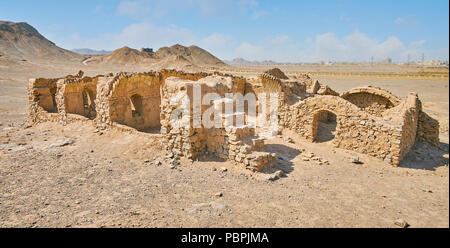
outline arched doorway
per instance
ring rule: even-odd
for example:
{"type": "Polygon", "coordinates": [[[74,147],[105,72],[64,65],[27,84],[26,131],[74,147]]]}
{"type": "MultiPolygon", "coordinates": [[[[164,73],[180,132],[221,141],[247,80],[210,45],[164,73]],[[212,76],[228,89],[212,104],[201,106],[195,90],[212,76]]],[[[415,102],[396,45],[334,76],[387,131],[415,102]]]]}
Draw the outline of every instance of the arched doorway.
{"type": "Polygon", "coordinates": [[[84,114],[86,117],[91,118],[91,119],[96,117],[95,98],[96,98],[95,93],[88,89],[84,89],[82,93],[83,100],[84,114]]]}
{"type": "Polygon", "coordinates": [[[315,113],[313,119],[313,141],[320,142],[327,142],[332,140],[335,138],[335,134],[337,125],[337,118],[335,114],[333,112],[325,110],[320,110],[315,113]]]}

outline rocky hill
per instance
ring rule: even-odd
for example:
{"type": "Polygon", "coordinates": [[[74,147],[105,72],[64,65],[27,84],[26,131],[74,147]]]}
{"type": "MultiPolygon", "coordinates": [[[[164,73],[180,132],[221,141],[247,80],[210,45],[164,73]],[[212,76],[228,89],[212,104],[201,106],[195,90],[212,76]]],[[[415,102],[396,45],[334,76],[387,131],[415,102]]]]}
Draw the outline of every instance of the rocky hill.
{"type": "Polygon", "coordinates": [[[0,21],[0,51],[4,57],[27,60],[50,60],[81,61],[83,57],[82,55],[60,48],[40,34],[37,30],[27,23],[21,22],[17,23],[4,21],[0,21]]]}
{"type": "Polygon", "coordinates": [[[144,52],[139,51],[125,46],[112,52],[108,54],[94,57],[88,60],[84,61],[85,64],[99,64],[120,65],[139,65],[150,64],[155,62],[151,54],[144,52]]]}
{"type": "Polygon", "coordinates": [[[168,58],[172,57],[178,60],[183,60],[184,59],[188,61],[192,64],[198,66],[225,66],[226,64],[222,61],[205,50],[199,47],[195,46],[191,46],[187,47],[177,44],[170,47],[162,47],[154,54],[155,58],[162,59],[168,58]]]}
{"type": "Polygon", "coordinates": [[[205,50],[196,46],[191,46],[187,47],[177,44],[170,47],[163,47],[159,49],[154,53],[152,53],[141,51],[127,47],[123,47],[105,55],[95,56],[85,61],[84,64],[99,64],[120,65],[124,65],[128,66],[132,65],[141,66],[148,66],[156,68],[166,68],[181,69],[199,67],[219,67],[226,66],[226,64],[205,50]]]}

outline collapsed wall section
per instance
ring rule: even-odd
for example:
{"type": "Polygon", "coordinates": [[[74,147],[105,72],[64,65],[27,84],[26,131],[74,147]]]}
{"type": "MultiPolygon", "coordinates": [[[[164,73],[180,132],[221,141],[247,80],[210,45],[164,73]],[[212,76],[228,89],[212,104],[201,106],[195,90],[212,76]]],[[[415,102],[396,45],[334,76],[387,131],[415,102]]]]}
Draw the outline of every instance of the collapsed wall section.
{"type": "MultiPolygon", "coordinates": [[[[172,153],[176,156],[185,156],[189,158],[196,158],[203,150],[208,150],[208,146],[213,148],[211,137],[221,136],[221,132],[211,131],[214,128],[205,128],[202,124],[202,117],[203,113],[212,107],[213,103],[203,104],[201,99],[196,99],[196,103],[194,103],[194,87],[198,87],[199,91],[199,96],[203,97],[210,92],[218,95],[216,96],[224,97],[226,93],[242,93],[243,86],[237,85],[231,77],[209,76],[196,81],[186,80],[175,77],[170,77],[166,79],[161,91],[162,96],[161,109],[161,132],[167,137],[164,141],[167,145],[168,152],[172,153]],[[185,118],[180,119],[178,123],[184,123],[174,127],[174,118],[185,118]],[[200,115],[193,115],[198,112],[200,115]],[[200,122],[200,125],[194,123],[200,122]]],[[[211,113],[211,116],[214,120],[214,113],[211,113]]]]}
{"type": "Polygon", "coordinates": [[[161,132],[163,136],[163,142],[170,157],[176,159],[182,156],[193,159],[203,154],[210,154],[222,159],[234,161],[243,165],[250,169],[260,171],[271,165],[275,159],[275,155],[262,151],[265,142],[255,135],[255,128],[251,128],[247,124],[237,125],[237,118],[246,119],[246,112],[235,112],[226,115],[224,105],[229,104],[236,111],[235,98],[226,98],[227,94],[244,94],[244,81],[231,77],[215,76],[207,77],[196,81],[185,80],[173,77],[168,78],[162,88],[161,121],[161,132]],[[201,102],[196,101],[194,95],[202,96],[201,102]],[[209,118],[211,125],[204,123],[209,118]],[[206,94],[214,94],[209,98],[206,94]]]}
{"type": "Polygon", "coordinates": [[[28,120],[27,118],[28,125],[31,125],[45,121],[49,121],[51,119],[55,119],[47,113],[57,113],[58,109],[56,98],[57,88],[57,81],[60,79],[50,79],[38,78],[36,79],[30,79],[27,86],[28,90],[28,120]]]}
{"type": "Polygon", "coordinates": [[[161,73],[161,86],[164,86],[165,82],[166,79],[170,77],[175,77],[186,80],[196,81],[210,75],[209,73],[199,72],[201,73],[188,73],[181,71],[174,70],[162,69],[160,73],[161,73]]]}

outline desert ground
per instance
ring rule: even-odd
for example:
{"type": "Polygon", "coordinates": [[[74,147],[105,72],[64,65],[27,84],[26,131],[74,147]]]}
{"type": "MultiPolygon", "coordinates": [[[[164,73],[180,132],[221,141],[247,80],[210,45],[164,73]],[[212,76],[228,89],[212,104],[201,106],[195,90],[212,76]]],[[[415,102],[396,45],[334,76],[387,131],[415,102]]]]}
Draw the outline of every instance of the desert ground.
{"type": "MultiPolygon", "coordinates": [[[[54,123],[44,123],[31,127],[26,127],[27,105],[26,79],[38,77],[61,77],[82,70],[88,75],[103,74],[125,69],[85,64],[35,64],[20,62],[0,64],[0,227],[400,227],[395,223],[402,219],[412,227],[449,227],[449,130],[449,79],[422,79],[330,76],[322,75],[312,76],[340,93],[353,87],[371,85],[383,87],[404,98],[409,92],[417,92],[427,113],[441,122],[440,147],[435,148],[422,144],[416,144],[398,168],[374,158],[353,152],[332,147],[331,143],[311,143],[288,131],[267,143],[268,150],[277,154],[277,168],[285,172],[285,176],[275,181],[267,180],[267,174],[249,171],[232,163],[205,156],[197,161],[182,160],[180,165],[175,167],[165,163],[159,132],[142,133],[132,129],[98,131],[89,120],[78,116],[78,121],[65,126],[54,123]],[[349,160],[358,155],[362,163],[356,164],[349,160]],[[291,136],[293,143],[284,139],[291,136]]],[[[289,74],[314,71],[370,71],[366,68],[349,65],[342,67],[275,65],[289,74]]],[[[247,67],[230,66],[225,71],[254,77],[267,67],[247,67]]],[[[380,66],[369,69],[376,72],[402,72],[410,67],[380,66]]],[[[150,69],[130,67],[133,71],[150,69]]]]}

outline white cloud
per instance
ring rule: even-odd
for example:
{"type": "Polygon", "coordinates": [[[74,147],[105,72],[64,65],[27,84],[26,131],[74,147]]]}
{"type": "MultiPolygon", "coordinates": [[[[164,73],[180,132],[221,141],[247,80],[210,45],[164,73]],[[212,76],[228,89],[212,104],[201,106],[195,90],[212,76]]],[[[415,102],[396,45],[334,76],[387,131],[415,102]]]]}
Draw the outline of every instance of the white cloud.
{"type": "Polygon", "coordinates": [[[157,26],[150,22],[145,21],[127,26],[124,29],[117,33],[104,33],[96,37],[84,38],[82,39],[76,34],[61,40],[56,40],[57,43],[66,45],[64,47],[69,49],[85,47],[93,49],[101,49],[110,50],[119,48],[124,46],[128,46],[134,48],[151,47],[156,49],[163,46],[169,46],[178,43],[184,45],[192,45],[198,43],[196,38],[189,29],[178,27],[173,25],[165,26],[157,26]]]}
{"type": "Polygon", "coordinates": [[[327,33],[322,35],[318,35],[312,45],[311,44],[313,53],[308,55],[307,59],[314,61],[320,60],[341,61],[370,61],[372,56],[375,60],[381,60],[390,57],[397,60],[401,59],[401,56],[405,49],[403,44],[397,37],[389,37],[384,41],[379,41],[375,39],[372,39],[358,31],[353,33],[341,39],[340,39],[333,33],[327,33]]]}
{"type": "Polygon", "coordinates": [[[413,28],[417,27],[418,23],[417,22],[413,17],[409,16],[407,17],[399,17],[394,20],[394,24],[395,24],[400,27],[407,28],[413,28]]]}
{"type": "Polygon", "coordinates": [[[425,40],[418,40],[406,45],[396,37],[392,36],[380,41],[369,37],[358,30],[342,38],[331,32],[316,35],[314,38],[307,38],[302,41],[297,41],[285,34],[277,34],[263,38],[256,42],[242,41],[228,34],[218,33],[213,33],[203,37],[198,37],[189,29],[172,25],[164,26],[158,26],[149,21],[142,21],[125,27],[121,32],[100,34],[96,37],[84,38],[75,33],[65,38],[55,37],[56,44],[63,44],[65,48],[86,48],[112,50],[124,46],[128,46],[133,48],[150,47],[157,49],[163,46],[169,46],[177,43],[187,46],[196,44],[220,58],[229,60],[237,57],[241,57],[250,60],[274,60],[280,62],[305,62],[332,61],[369,61],[373,55],[374,60],[382,60],[389,57],[396,62],[406,61],[409,55],[412,61],[419,61],[423,53],[427,60],[435,59],[448,60],[448,47],[440,49],[428,50],[424,48],[425,40]]]}
{"type": "Polygon", "coordinates": [[[262,46],[253,45],[249,43],[245,42],[242,42],[238,47],[234,49],[233,54],[234,57],[238,57],[243,58],[250,60],[259,60],[261,59],[260,54],[264,54],[264,47],[262,46]]]}
{"type": "Polygon", "coordinates": [[[264,39],[262,43],[258,44],[254,44],[247,42],[240,43],[233,51],[233,57],[242,57],[249,60],[275,60],[281,62],[317,62],[322,60],[328,61],[369,62],[372,56],[376,60],[382,60],[389,57],[398,62],[406,61],[409,53],[411,60],[420,60],[423,52],[429,59],[439,59],[444,60],[448,59],[448,48],[433,50],[427,50],[422,47],[426,40],[415,41],[408,45],[406,45],[394,36],[389,37],[381,41],[369,37],[358,31],[356,31],[342,38],[331,32],[317,35],[314,39],[308,38],[302,43],[296,42],[292,40],[286,35],[278,35],[264,39]]]}
{"type": "Polygon", "coordinates": [[[232,37],[232,36],[224,34],[218,33],[214,33],[209,36],[199,40],[197,44],[197,45],[210,52],[214,55],[220,58],[229,58],[231,54],[230,53],[235,46],[236,44],[232,37]]]}
{"type": "Polygon", "coordinates": [[[203,39],[202,40],[201,42],[206,45],[208,45],[219,46],[227,44],[232,38],[230,35],[226,35],[218,33],[215,33],[203,39]]]}
{"type": "Polygon", "coordinates": [[[133,47],[158,47],[165,46],[169,44],[181,43],[190,45],[194,43],[196,39],[190,30],[171,25],[173,26],[158,27],[149,22],[141,22],[143,23],[133,24],[125,28],[121,33],[117,35],[113,35],[113,39],[119,44],[127,45],[133,47]]]}

